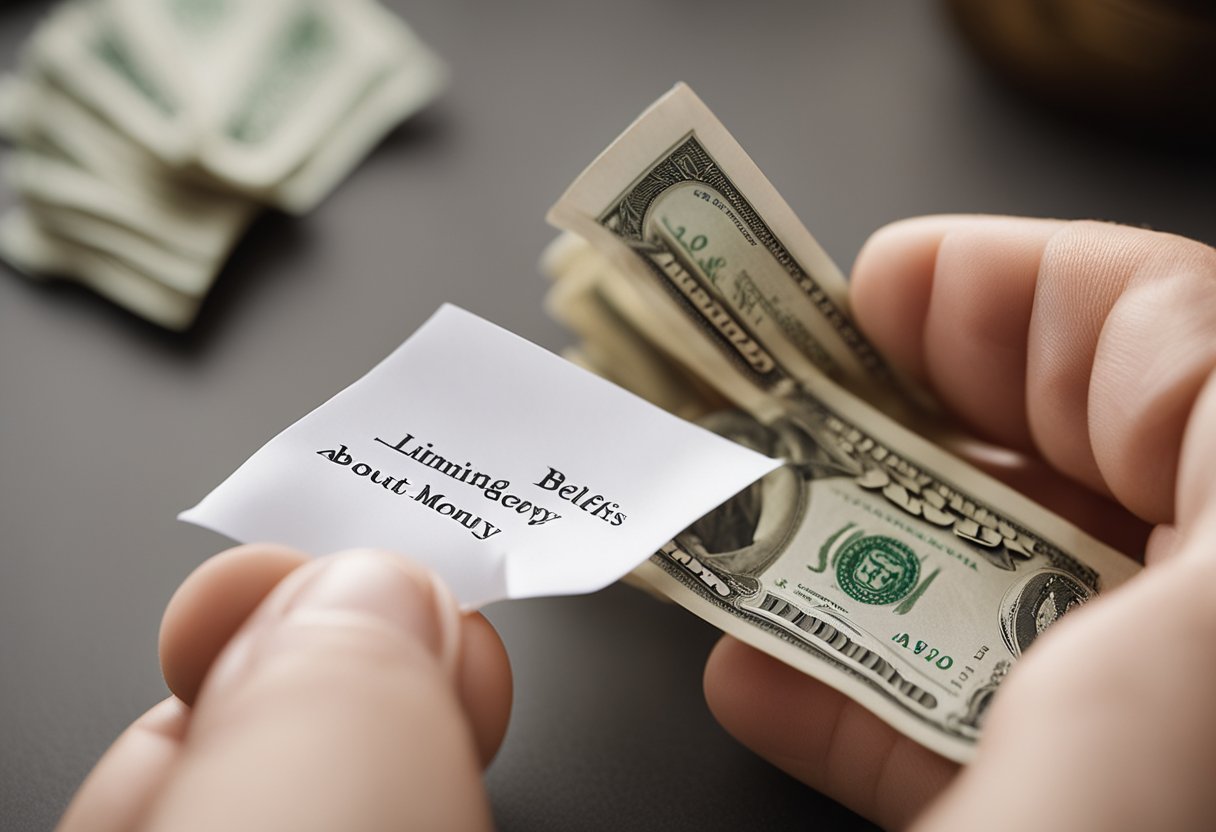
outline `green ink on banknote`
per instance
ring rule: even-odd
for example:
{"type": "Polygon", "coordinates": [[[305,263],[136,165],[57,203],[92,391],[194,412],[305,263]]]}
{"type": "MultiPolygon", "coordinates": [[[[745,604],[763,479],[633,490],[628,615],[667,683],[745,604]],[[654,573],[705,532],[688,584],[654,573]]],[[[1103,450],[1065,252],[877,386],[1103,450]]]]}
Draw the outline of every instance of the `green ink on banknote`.
{"type": "Polygon", "coordinates": [[[673,227],[666,216],[662,216],[660,221],[684,251],[692,257],[695,263],[710,281],[716,285],[718,271],[727,265],[725,257],[715,256],[697,259],[696,254],[705,248],[709,242],[707,236],[699,233],[686,242],[685,237],[687,230],[685,226],[673,227]]]}
{"type": "Polygon", "coordinates": [[[194,37],[206,37],[212,34],[226,18],[233,4],[230,0],[169,0],[168,5],[170,13],[181,31],[194,37]]]}
{"type": "Polygon", "coordinates": [[[93,44],[93,50],[97,56],[132,85],[152,106],[165,115],[173,115],[177,109],[175,104],[137,65],[126,45],[112,32],[103,30],[93,44]]]}
{"type": "Polygon", "coordinates": [[[232,139],[249,145],[264,141],[283,123],[293,108],[307,106],[306,95],[316,84],[321,72],[337,57],[337,36],[326,20],[314,9],[303,9],[299,15],[287,25],[263,72],[249,89],[240,108],[229,123],[227,133],[232,139]]]}
{"type": "Polygon", "coordinates": [[[940,567],[929,574],[920,584],[912,594],[906,597],[894,610],[895,614],[900,615],[904,615],[910,612],[914,607],[916,603],[924,594],[940,573],[940,567]]]}
{"type": "Polygon", "coordinates": [[[914,551],[901,541],[885,536],[872,535],[855,540],[841,551],[836,567],[836,576],[841,589],[853,599],[865,604],[882,605],[893,603],[905,597],[916,584],[920,569],[920,562],[914,551]]]}
{"type": "MultiPolygon", "coordinates": [[[[855,523],[849,521],[849,523],[828,537],[820,547],[818,552],[819,558],[816,564],[806,564],[806,568],[812,572],[821,573],[826,569],[828,562],[828,556],[830,552],[842,535],[854,528],[855,523]]],[[[858,531],[855,535],[860,535],[858,531]]]]}

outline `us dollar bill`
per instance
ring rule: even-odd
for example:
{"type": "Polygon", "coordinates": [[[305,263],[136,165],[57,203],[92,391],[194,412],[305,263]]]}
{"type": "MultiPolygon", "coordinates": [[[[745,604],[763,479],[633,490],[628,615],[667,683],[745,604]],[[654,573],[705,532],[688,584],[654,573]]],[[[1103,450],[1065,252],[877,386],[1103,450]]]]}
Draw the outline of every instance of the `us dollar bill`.
{"type": "Polygon", "coordinates": [[[783,416],[765,424],[740,411],[719,412],[701,423],[740,443],[787,461],[781,468],[703,518],[660,550],[636,575],[656,589],[732,635],[841,690],[911,738],[951,759],[965,763],[972,753],[993,697],[1014,663],[1045,629],[1071,610],[1131,577],[1139,567],[1054,515],[874,413],[861,402],[824,391],[797,396],[783,416]]]}
{"type": "Polygon", "coordinates": [[[296,214],[308,212],[331,192],[394,126],[435,98],[446,83],[445,64],[395,15],[373,0],[218,2],[214,0],[75,0],[52,9],[21,51],[16,74],[0,77],[0,139],[15,144],[7,178],[21,203],[0,220],[0,259],[30,277],[74,279],[140,316],[172,330],[188,329],[238,238],[266,204],[296,214]]]}
{"type": "Polygon", "coordinates": [[[800,381],[825,375],[897,416],[907,414],[913,401],[924,407],[924,394],[888,366],[856,327],[847,308],[847,285],[843,275],[728,131],[688,87],[680,84],[646,111],[580,175],[549,212],[548,221],[580,237],[620,272],[607,288],[618,304],[642,309],[640,324],[669,352],[700,375],[714,378],[721,391],[749,410],[762,409],[774,398],[788,395],[800,381]],[[685,338],[691,326],[697,337],[685,338]]]}
{"type": "Polygon", "coordinates": [[[559,278],[547,295],[545,304],[548,314],[582,338],[579,345],[566,351],[566,357],[682,418],[692,421],[729,405],[713,388],[669,358],[634,324],[634,317],[610,297],[613,288],[619,281],[615,270],[579,239],[569,237],[560,239],[545,252],[546,271],[559,278]]]}
{"type": "Polygon", "coordinates": [[[186,90],[192,117],[198,126],[196,165],[219,182],[298,214],[310,209],[396,124],[437,96],[447,82],[444,64],[401,19],[373,0],[310,3],[299,0],[262,0],[240,3],[217,3],[210,0],[107,0],[106,7],[119,29],[129,34],[135,61],[167,86],[186,90]]]}
{"type": "MultiPolygon", "coordinates": [[[[559,316],[580,323],[588,355],[594,342],[608,343],[614,315],[663,356],[738,407],[711,412],[701,423],[740,443],[786,461],[785,465],[703,518],[665,546],[633,576],[727,632],[842,691],[909,737],[960,763],[971,756],[990,704],[1013,665],[1043,631],[1069,611],[1133,576],[1139,566],[1025,497],[967,465],[895,420],[916,424],[919,392],[886,365],[851,321],[844,279],[736,142],[688,88],[680,84],[646,112],[578,178],[550,212],[550,220],[571,233],[548,250],[544,265],[558,279],[552,304],[559,316]],[[599,308],[586,312],[589,283],[599,308]],[[558,292],[567,280],[582,288],[558,292]]],[[[674,396],[686,412],[712,411],[712,397],[674,396]]],[[[627,382],[644,376],[602,358],[594,364],[627,382]]],[[[654,372],[639,391],[670,408],[671,397],[654,392],[654,372]]]]}

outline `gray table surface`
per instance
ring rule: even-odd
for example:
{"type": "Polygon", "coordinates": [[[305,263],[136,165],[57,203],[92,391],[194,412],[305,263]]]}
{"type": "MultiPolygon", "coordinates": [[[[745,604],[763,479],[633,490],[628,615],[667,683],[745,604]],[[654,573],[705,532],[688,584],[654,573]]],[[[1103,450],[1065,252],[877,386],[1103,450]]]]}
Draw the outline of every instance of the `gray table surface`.
{"type": "MultiPolygon", "coordinates": [[[[934,3],[633,0],[599,4],[553,0],[519,3],[418,0],[392,3],[453,66],[453,86],[438,104],[393,135],[314,214],[298,219],[269,214],[253,226],[222,274],[195,330],[183,337],[163,333],[71,285],[37,285],[0,269],[0,829],[49,829],[89,768],[124,725],[165,694],[155,654],[158,617],[176,584],[225,541],[174,519],[272,435],[362,374],[445,301],[455,302],[553,349],[569,337],[542,313],[537,254],[554,233],[542,222],[545,210],[579,170],[646,105],[681,78],[694,86],[764,169],[832,256],[846,268],[871,229],[905,215],[944,211],[1099,217],[1216,240],[1216,169],[1209,158],[1129,143],[1046,114],[1009,93],[979,68],[934,3]]],[[[716,632],[679,610],[617,586],[593,596],[502,604],[489,609],[513,657],[517,698],[507,741],[486,779],[502,829],[869,828],[835,804],[794,782],[738,746],[711,720],[701,696],[699,674],[716,632]]],[[[8,66],[47,4],[8,1],[0,9],[0,64],[8,66]]]]}

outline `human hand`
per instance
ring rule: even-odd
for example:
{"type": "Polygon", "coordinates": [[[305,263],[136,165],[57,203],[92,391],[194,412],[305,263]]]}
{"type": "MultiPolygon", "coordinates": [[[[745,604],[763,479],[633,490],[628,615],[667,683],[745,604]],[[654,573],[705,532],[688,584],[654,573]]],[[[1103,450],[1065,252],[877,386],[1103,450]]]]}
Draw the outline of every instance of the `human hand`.
{"type": "Polygon", "coordinates": [[[736,738],[797,778],[889,829],[903,828],[919,817],[923,829],[1207,829],[1216,817],[1216,706],[1216,408],[1216,250],[1185,238],[1109,224],[948,215],[903,221],[879,230],[862,249],[854,269],[850,298],[860,327],[894,365],[933,389],[958,420],[989,445],[962,444],[955,450],[1102,539],[1146,562],[1146,571],[1055,625],[1015,667],[988,714],[977,756],[965,771],[910,740],[831,688],[725,636],[706,665],[705,692],[712,712],[736,738]]]}
{"type": "Polygon", "coordinates": [[[174,695],[150,710],[119,737],[83,784],[60,824],[60,832],[128,832],[132,830],[303,830],[490,829],[491,821],[480,775],[503,739],[510,707],[511,681],[506,655],[496,633],[481,615],[460,615],[454,600],[430,573],[396,555],[361,550],[316,559],[280,546],[252,545],[229,550],[207,561],[188,577],[169,604],[162,624],[160,646],[163,673],[174,695]]]}

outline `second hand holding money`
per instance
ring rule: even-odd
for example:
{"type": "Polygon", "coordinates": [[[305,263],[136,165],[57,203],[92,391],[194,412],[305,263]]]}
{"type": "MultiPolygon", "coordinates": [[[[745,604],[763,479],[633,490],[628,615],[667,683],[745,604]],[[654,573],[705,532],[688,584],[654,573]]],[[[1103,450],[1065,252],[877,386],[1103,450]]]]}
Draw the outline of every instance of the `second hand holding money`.
{"type": "Polygon", "coordinates": [[[926,385],[978,436],[1019,452],[1018,463],[1001,466],[970,460],[1127,552],[1146,552],[1147,570],[1122,589],[1076,612],[1016,667],[992,708],[975,761],[960,778],[957,766],[905,738],[844,695],[728,637],[719,644],[708,663],[705,685],[710,708],[731,734],[794,776],[887,828],[904,828],[952,783],[922,825],[928,829],[1123,828],[1184,829],[1204,827],[1216,811],[1207,777],[1216,765],[1216,720],[1207,704],[1216,686],[1211,588],[1216,577],[1216,493],[1206,461],[1216,458],[1216,252],[1188,239],[1113,225],[988,217],[927,217],[890,225],[871,238],[855,265],[850,299],[862,330],[892,363],[926,385]]]}

